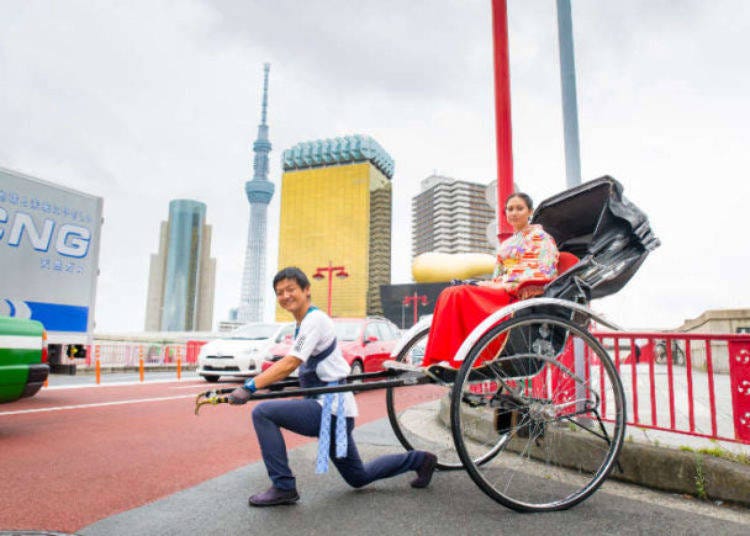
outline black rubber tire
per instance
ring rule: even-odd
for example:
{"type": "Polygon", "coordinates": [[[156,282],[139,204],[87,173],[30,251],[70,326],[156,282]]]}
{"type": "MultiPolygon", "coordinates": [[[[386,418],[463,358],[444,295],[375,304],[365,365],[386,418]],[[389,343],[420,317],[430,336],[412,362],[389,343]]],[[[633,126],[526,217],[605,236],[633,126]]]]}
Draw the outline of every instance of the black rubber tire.
{"type": "MultiPolygon", "coordinates": [[[[656,344],[654,349],[655,357],[655,362],[659,364],[666,364],[668,356],[666,342],[656,344]]],[[[672,348],[672,359],[673,365],[680,366],[684,366],[686,360],[684,351],[675,343],[672,348]]]]}
{"type": "Polygon", "coordinates": [[[516,511],[529,512],[564,510],[586,499],[602,484],[614,466],[622,446],[626,423],[626,401],[619,375],[606,350],[589,332],[567,319],[543,314],[531,314],[506,320],[490,329],[471,349],[455,380],[451,406],[451,425],[457,451],[471,478],[492,499],[516,511]],[[492,443],[496,434],[506,438],[500,456],[481,467],[473,461],[473,450],[484,441],[492,443]],[[564,349],[573,343],[571,338],[586,345],[581,351],[585,373],[577,375],[559,359],[564,349]],[[477,382],[476,362],[494,339],[509,341],[488,366],[482,366],[482,378],[477,382]],[[464,422],[459,401],[473,396],[475,402],[485,395],[485,403],[479,406],[484,414],[468,416],[464,422]],[[492,385],[485,394],[476,395],[477,386],[492,385]],[[539,382],[531,383],[532,376],[538,376],[539,382]]]}
{"type": "Polygon", "coordinates": [[[673,356],[674,364],[680,366],[685,366],[686,360],[685,352],[677,345],[673,350],[673,356]]]}
{"type": "Polygon", "coordinates": [[[202,376],[207,382],[211,383],[215,383],[219,381],[220,377],[221,376],[215,375],[202,375],[202,376]]]}
{"type": "MultiPolygon", "coordinates": [[[[361,361],[357,359],[352,362],[350,369],[350,376],[364,374],[364,367],[361,361]]],[[[362,380],[353,380],[351,383],[355,385],[363,383],[362,380]]],[[[361,391],[354,390],[351,392],[355,395],[359,394],[361,391]]]]}
{"type": "Polygon", "coordinates": [[[660,364],[665,364],[667,360],[667,356],[666,345],[663,343],[657,343],[654,347],[654,354],[655,358],[654,359],[655,363],[660,364]]]}
{"type": "Polygon", "coordinates": [[[352,363],[350,370],[350,375],[360,375],[364,373],[364,368],[362,363],[358,360],[354,360],[352,363]]]}
{"type": "MultiPolygon", "coordinates": [[[[406,450],[424,450],[432,452],[438,456],[437,468],[443,471],[464,469],[454,445],[450,427],[440,420],[438,413],[439,409],[434,407],[436,402],[440,406],[440,398],[450,396],[451,385],[445,387],[434,384],[416,386],[405,386],[386,389],[386,403],[389,421],[396,437],[406,450]],[[431,421],[432,425],[424,435],[414,433],[401,420],[409,418],[406,413],[412,411],[423,421],[431,421]],[[427,401],[422,404],[415,404],[402,411],[397,411],[399,398],[410,393],[427,401]]],[[[394,359],[399,362],[412,363],[412,357],[417,357],[417,365],[421,364],[422,353],[418,352],[414,355],[414,349],[421,346],[423,351],[430,328],[425,328],[412,337],[404,346],[402,350],[394,359]]],[[[499,444],[496,448],[490,449],[476,460],[477,464],[485,463],[500,452],[499,444]]]]}

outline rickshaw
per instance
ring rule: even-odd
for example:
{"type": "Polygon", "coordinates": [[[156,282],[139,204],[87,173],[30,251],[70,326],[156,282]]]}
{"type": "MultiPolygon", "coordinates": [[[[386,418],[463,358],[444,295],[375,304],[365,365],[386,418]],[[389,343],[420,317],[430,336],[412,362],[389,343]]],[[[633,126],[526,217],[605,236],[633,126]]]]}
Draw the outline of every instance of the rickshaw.
{"type": "MultiPolygon", "coordinates": [[[[388,417],[394,433],[404,448],[436,452],[440,471],[465,469],[479,488],[494,500],[519,512],[559,511],[578,504],[595,492],[615,467],[624,439],[626,423],[626,400],[616,365],[589,328],[593,322],[617,331],[618,327],[589,308],[591,300],[616,293],[632,278],[650,251],[660,246],[644,213],[622,195],[622,185],[607,175],[565,191],[542,202],[531,219],[554,237],[566,266],[559,266],[558,276],[544,285],[542,295],[507,305],[490,315],[464,340],[454,360],[463,364],[457,369],[438,364],[420,363],[430,330],[431,317],[424,318],[403,335],[384,371],[348,376],[344,385],[302,389],[296,379],[287,379],[253,395],[253,400],[353,391],[385,390],[388,417]]],[[[196,415],[202,405],[227,402],[230,388],[203,392],[196,398],[196,415]]]]}

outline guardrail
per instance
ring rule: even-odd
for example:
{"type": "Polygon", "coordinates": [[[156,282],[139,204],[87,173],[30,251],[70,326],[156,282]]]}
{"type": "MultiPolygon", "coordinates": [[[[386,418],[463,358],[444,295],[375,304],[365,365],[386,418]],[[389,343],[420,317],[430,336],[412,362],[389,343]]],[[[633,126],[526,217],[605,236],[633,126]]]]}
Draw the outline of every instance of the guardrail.
{"type": "Polygon", "coordinates": [[[85,357],[80,359],[68,358],[69,364],[73,364],[77,367],[93,369],[96,378],[95,383],[100,384],[102,367],[109,369],[115,369],[138,368],[141,383],[143,382],[145,373],[148,368],[166,367],[175,369],[177,380],[181,379],[182,366],[197,364],[200,348],[208,341],[194,340],[181,344],[114,342],[87,346],[85,357]]]}
{"type": "Polygon", "coordinates": [[[101,367],[134,367],[139,365],[141,360],[147,366],[157,366],[176,365],[178,359],[185,360],[186,350],[186,344],[144,344],[122,343],[93,344],[93,352],[87,354],[87,364],[91,364],[98,360],[101,367]]]}
{"type": "MultiPolygon", "coordinates": [[[[683,334],[652,332],[594,332],[595,336],[609,351],[620,374],[628,402],[628,424],[643,428],[673,432],[711,439],[750,444],[750,335],[683,334]]],[[[587,378],[591,373],[591,359],[585,359],[587,378]]]]}
{"type": "Polygon", "coordinates": [[[207,341],[188,341],[184,344],[137,343],[119,342],[96,344],[87,347],[85,360],[69,360],[92,368],[98,360],[101,367],[139,367],[141,360],[145,367],[164,366],[177,366],[178,361],[182,364],[195,364],[201,347],[207,341]]]}

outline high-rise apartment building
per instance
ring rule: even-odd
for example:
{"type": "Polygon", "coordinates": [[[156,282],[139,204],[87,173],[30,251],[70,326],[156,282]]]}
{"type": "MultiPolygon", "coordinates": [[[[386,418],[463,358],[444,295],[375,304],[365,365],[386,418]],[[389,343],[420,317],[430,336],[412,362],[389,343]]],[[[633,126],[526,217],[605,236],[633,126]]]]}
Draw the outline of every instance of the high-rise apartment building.
{"type": "Polygon", "coordinates": [[[269,164],[268,156],[272,148],[269,138],[269,128],[266,123],[268,91],[268,79],[270,64],[266,63],[264,67],[264,79],[261,114],[261,123],[258,127],[258,134],[253,146],[254,156],[253,171],[253,179],[245,183],[245,190],[250,206],[250,213],[240,300],[237,310],[237,321],[244,323],[263,320],[264,296],[269,287],[265,277],[266,257],[267,208],[274,193],[274,184],[268,180],[269,164]]]}
{"type": "Polygon", "coordinates": [[[485,195],[487,186],[437,175],[431,175],[422,181],[420,193],[412,199],[412,251],[413,257],[428,252],[457,253],[494,253],[494,247],[487,241],[487,228],[496,216],[495,211],[487,202],[485,195]]]}
{"type": "MultiPolygon", "coordinates": [[[[312,277],[319,268],[340,267],[348,276],[344,279],[336,278],[337,273],[321,270],[322,279],[312,279],[313,300],[322,310],[328,307],[329,276],[331,287],[331,311],[334,316],[362,317],[369,314],[382,314],[379,286],[390,283],[392,191],[393,160],[381,146],[370,137],[354,135],[340,138],[303,142],[284,152],[282,158],[284,171],[282,179],[279,248],[279,267],[298,266],[312,277]]],[[[288,320],[290,315],[277,306],[277,318],[288,320]]]]}
{"type": "Polygon", "coordinates": [[[206,205],[198,201],[180,199],[169,202],[169,220],[161,223],[159,252],[151,256],[145,327],[146,331],[210,331],[212,327],[216,260],[210,257],[211,227],[205,223],[206,215],[206,205]]]}

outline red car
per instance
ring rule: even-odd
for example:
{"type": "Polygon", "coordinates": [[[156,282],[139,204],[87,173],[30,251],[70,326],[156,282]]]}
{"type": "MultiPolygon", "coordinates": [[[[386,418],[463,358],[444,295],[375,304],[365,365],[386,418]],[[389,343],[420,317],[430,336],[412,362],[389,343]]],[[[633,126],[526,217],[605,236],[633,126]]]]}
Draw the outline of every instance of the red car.
{"type": "MultiPolygon", "coordinates": [[[[338,341],[344,357],[350,365],[352,375],[364,372],[375,372],[383,369],[383,362],[389,359],[391,352],[400,338],[401,334],[398,328],[388,320],[382,317],[367,317],[363,319],[347,318],[333,318],[338,341]]],[[[287,355],[292,343],[292,337],[285,341],[277,344],[270,348],[269,354],[261,369],[266,370],[272,363],[287,355]]]]}

